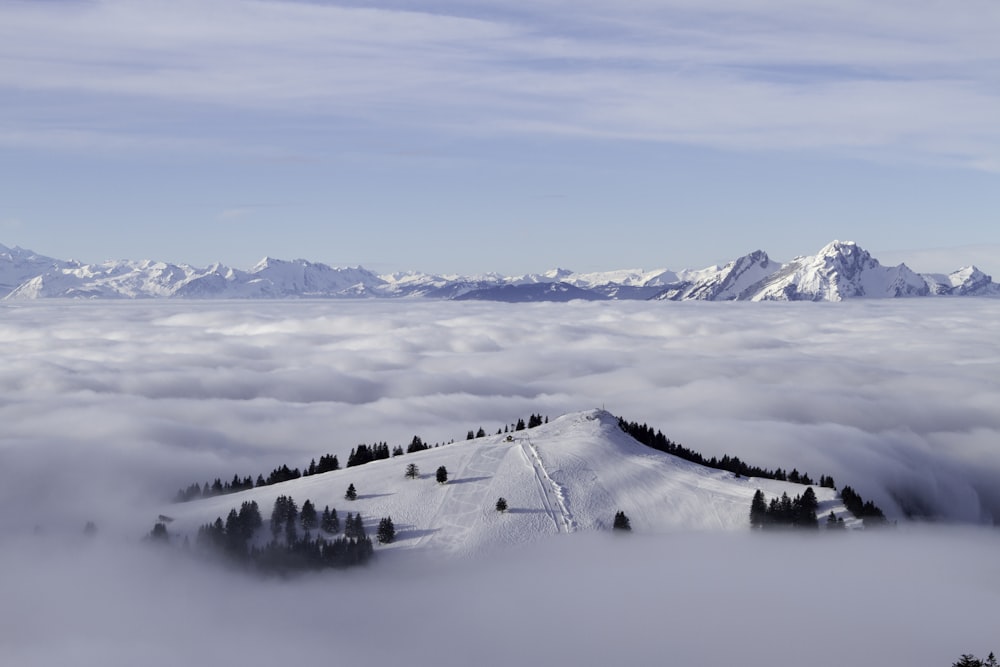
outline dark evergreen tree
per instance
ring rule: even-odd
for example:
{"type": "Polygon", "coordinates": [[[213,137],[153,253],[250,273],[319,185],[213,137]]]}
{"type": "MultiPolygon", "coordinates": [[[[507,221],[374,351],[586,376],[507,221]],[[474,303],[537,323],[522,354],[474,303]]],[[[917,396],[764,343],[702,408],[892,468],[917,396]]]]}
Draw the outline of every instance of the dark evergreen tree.
{"type": "Polygon", "coordinates": [[[403,455],[404,453],[402,446],[398,445],[393,448],[392,452],[392,456],[395,457],[403,455]]]}
{"type": "Polygon", "coordinates": [[[470,429],[467,433],[467,440],[473,440],[475,437],[474,431],[470,429]]]}
{"type": "Polygon", "coordinates": [[[613,526],[613,530],[627,531],[631,531],[630,521],[623,511],[619,510],[614,517],[613,526]]]}
{"type": "Polygon", "coordinates": [[[169,535],[167,529],[166,524],[162,522],[156,522],[149,535],[149,540],[156,542],[167,542],[169,539],[169,535]]]}
{"type": "Polygon", "coordinates": [[[750,512],[750,523],[752,527],[762,528],[767,518],[767,505],[766,500],[762,491],[758,489],[755,493],[752,500],[750,512]]]}
{"type": "Polygon", "coordinates": [[[357,499],[357,492],[353,484],[354,483],[350,483],[345,494],[345,499],[350,500],[348,501],[353,501],[357,499]]]}
{"type": "Polygon", "coordinates": [[[448,478],[448,474],[445,466],[442,465],[437,468],[436,475],[436,480],[439,484],[443,484],[447,482],[448,478]]]}
{"type": "Polygon", "coordinates": [[[255,532],[263,525],[262,517],[260,513],[258,504],[254,501],[244,501],[241,506],[238,516],[238,522],[240,534],[244,542],[250,540],[255,532]]]}
{"type": "Polygon", "coordinates": [[[794,523],[799,526],[804,527],[814,528],[818,526],[817,516],[816,512],[818,508],[818,501],[812,487],[808,487],[803,493],[800,498],[795,499],[798,501],[794,510],[794,523]]]}
{"type": "Polygon", "coordinates": [[[336,509],[332,509],[328,506],[326,506],[323,512],[320,527],[326,532],[332,534],[338,533],[340,529],[339,520],[336,509]]]}
{"type": "Polygon", "coordinates": [[[485,437],[486,433],[482,426],[480,427],[476,433],[476,437],[478,438],[485,437]]]}
{"type": "Polygon", "coordinates": [[[957,662],[953,663],[952,667],[984,667],[984,662],[971,654],[963,654],[957,662]]]}
{"type": "Polygon", "coordinates": [[[515,426],[514,430],[517,431],[525,430],[526,426],[524,420],[519,418],[515,426]]]}
{"type": "Polygon", "coordinates": [[[503,497],[500,497],[497,501],[495,507],[498,512],[506,512],[508,508],[507,500],[503,497]]]}
{"type": "Polygon", "coordinates": [[[406,453],[411,453],[424,450],[429,448],[428,445],[424,444],[420,437],[415,435],[406,450],[406,453]]]}
{"type": "Polygon", "coordinates": [[[384,544],[393,542],[395,538],[395,529],[391,517],[383,517],[380,520],[377,532],[377,539],[379,543],[384,544]]]}
{"type": "Polygon", "coordinates": [[[411,463],[406,466],[405,473],[405,477],[410,479],[414,479],[419,477],[419,468],[415,463],[411,463]]]}
{"type": "Polygon", "coordinates": [[[301,524],[304,530],[312,530],[316,528],[318,524],[318,519],[315,507],[311,501],[307,499],[303,504],[300,514],[300,518],[301,524]]]}

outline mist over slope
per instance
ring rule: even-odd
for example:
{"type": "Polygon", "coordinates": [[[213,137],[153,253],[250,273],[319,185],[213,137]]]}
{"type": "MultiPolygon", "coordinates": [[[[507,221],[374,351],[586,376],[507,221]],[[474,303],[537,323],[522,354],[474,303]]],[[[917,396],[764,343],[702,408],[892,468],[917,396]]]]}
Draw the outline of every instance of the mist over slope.
{"type": "Polygon", "coordinates": [[[203,269],[161,262],[120,260],[91,266],[48,258],[25,249],[0,246],[0,298],[15,300],[47,298],[154,298],[173,297],[195,299],[378,298],[409,297],[514,302],[589,300],[627,300],[786,301],[838,301],[849,298],[889,298],[943,295],[964,296],[997,296],[1000,290],[990,276],[971,265],[947,274],[916,274],[904,264],[886,268],[856,243],[834,241],[812,256],[798,257],[785,264],[773,261],[760,249],[724,265],[695,270],[625,270],[578,274],[565,268],[520,276],[489,274],[474,276],[443,275],[408,272],[378,275],[361,267],[336,268],[300,259],[289,261],[266,257],[248,271],[216,264],[203,269]]]}

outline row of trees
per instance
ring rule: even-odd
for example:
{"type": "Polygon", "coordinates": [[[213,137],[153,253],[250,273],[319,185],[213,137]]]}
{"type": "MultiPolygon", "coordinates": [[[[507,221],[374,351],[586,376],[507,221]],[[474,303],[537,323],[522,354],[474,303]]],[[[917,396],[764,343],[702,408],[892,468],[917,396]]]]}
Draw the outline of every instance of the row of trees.
{"type": "MultiPolygon", "coordinates": [[[[275,469],[266,477],[259,474],[255,483],[251,475],[241,478],[236,474],[231,481],[224,482],[218,477],[212,483],[206,482],[202,485],[195,483],[178,490],[174,497],[174,502],[186,502],[191,500],[228,494],[297,479],[306,476],[339,470],[340,464],[336,455],[327,454],[320,457],[318,461],[314,458],[303,471],[283,465],[275,469]]],[[[377,460],[391,458],[388,443],[382,442],[371,445],[361,444],[351,450],[346,467],[358,466],[377,460]]],[[[415,435],[404,452],[411,453],[431,448],[420,437],[415,435]]],[[[391,452],[392,457],[404,454],[403,446],[395,446],[391,452]]]]}
{"type": "Polygon", "coordinates": [[[980,659],[972,654],[963,654],[957,662],[953,663],[952,667],[1000,667],[996,658],[992,651],[985,660],[980,659]]]}
{"type": "MultiPolygon", "coordinates": [[[[548,423],[548,417],[540,414],[531,414],[526,423],[524,419],[520,418],[516,422],[498,429],[496,434],[499,435],[511,432],[534,428],[548,423]]],[[[484,428],[480,426],[478,431],[468,430],[466,439],[469,440],[485,437],[487,434],[484,428]]]]}
{"type": "Polygon", "coordinates": [[[765,529],[783,527],[814,529],[818,527],[817,511],[818,501],[812,487],[808,487],[801,495],[796,495],[794,499],[790,498],[786,492],[782,496],[773,498],[768,502],[762,491],[758,489],[753,496],[750,511],[750,521],[751,527],[765,529]]]}
{"type": "MultiPolygon", "coordinates": [[[[232,509],[224,523],[221,518],[199,528],[195,544],[202,550],[223,555],[236,562],[264,571],[286,571],[350,566],[366,562],[374,553],[371,539],[367,536],[361,516],[348,512],[343,537],[334,537],[340,526],[336,509],[326,506],[320,519],[313,503],[307,499],[300,510],[292,497],[281,494],[275,501],[270,518],[271,539],[262,546],[255,543],[255,534],[264,525],[256,501],[244,502],[239,511],[232,509]],[[313,537],[313,532],[318,526],[323,532],[313,537]]],[[[153,538],[167,540],[166,530],[154,528],[153,538]]],[[[394,528],[390,540],[394,539],[394,528]]]]}
{"type": "Polygon", "coordinates": [[[848,510],[856,517],[862,520],[866,527],[884,525],[887,520],[882,510],[871,501],[864,501],[862,497],[853,489],[849,486],[845,486],[840,492],[840,496],[848,510]]]}
{"type": "MultiPolygon", "coordinates": [[[[807,486],[816,484],[807,473],[801,473],[794,469],[789,473],[778,467],[773,470],[750,465],[735,456],[724,455],[721,459],[716,457],[706,458],[701,454],[672,441],[661,433],[644,423],[630,422],[618,416],[619,427],[639,442],[655,449],[710,468],[725,470],[739,476],[757,477],[802,484],[807,486]]],[[[836,488],[832,477],[822,475],[819,484],[825,487],[836,488]]]]}
{"type": "MultiPolygon", "coordinates": [[[[814,528],[818,527],[816,512],[819,505],[813,489],[809,486],[802,495],[791,499],[786,492],[779,498],[775,497],[768,502],[763,493],[758,488],[751,502],[750,521],[752,527],[761,528],[784,526],[814,528]]],[[[882,525],[886,523],[886,519],[882,511],[871,501],[865,502],[850,486],[845,486],[839,493],[846,507],[856,517],[862,519],[865,526],[882,525]]],[[[838,517],[832,511],[827,515],[826,528],[843,529],[845,525],[842,517],[838,517]]]]}

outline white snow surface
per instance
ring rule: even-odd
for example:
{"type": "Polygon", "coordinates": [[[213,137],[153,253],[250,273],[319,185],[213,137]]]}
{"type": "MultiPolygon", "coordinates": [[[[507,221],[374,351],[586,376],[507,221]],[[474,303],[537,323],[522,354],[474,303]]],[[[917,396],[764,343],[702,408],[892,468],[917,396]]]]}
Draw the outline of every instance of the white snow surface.
{"type": "MultiPolygon", "coordinates": [[[[266,521],[258,539],[269,538],[267,519],[278,495],[290,495],[300,507],[308,498],[321,513],[326,505],[336,509],[342,524],[348,512],[360,513],[372,537],[381,517],[391,516],[396,529],[396,541],[379,549],[419,549],[455,556],[483,555],[495,550],[570,532],[610,530],[615,512],[622,509],[629,518],[634,532],[657,533],[685,530],[716,531],[748,531],[749,504],[757,488],[770,498],[787,492],[791,498],[803,492],[806,486],[758,478],[737,477],[729,472],[711,469],[644,446],[622,431],[613,415],[601,409],[569,414],[536,428],[458,442],[410,454],[232,494],[165,506],[161,512],[175,520],[170,525],[171,534],[193,537],[200,525],[222,518],[246,500],[256,500],[266,521]],[[449,472],[448,483],[437,484],[434,471],[443,464],[449,472]],[[407,479],[403,473],[410,462],[419,466],[420,479],[407,479]],[[353,502],[343,498],[349,484],[355,484],[359,497],[353,502]],[[494,509],[498,497],[506,498],[509,509],[504,514],[494,509]]],[[[821,527],[831,509],[851,527],[859,526],[832,489],[815,486],[821,527]]]]}

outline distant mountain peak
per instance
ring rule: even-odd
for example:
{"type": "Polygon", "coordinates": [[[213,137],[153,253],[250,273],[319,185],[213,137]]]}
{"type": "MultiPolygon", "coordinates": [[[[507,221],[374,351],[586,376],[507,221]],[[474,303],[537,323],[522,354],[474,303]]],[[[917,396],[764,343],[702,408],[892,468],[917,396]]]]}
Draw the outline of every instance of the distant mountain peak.
{"type": "Polygon", "coordinates": [[[134,261],[122,260],[89,265],[46,257],[24,248],[0,245],[0,297],[7,299],[68,298],[236,298],[259,299],[290,298],[384,298],[413,297],[504,301],[637,300],[645,299],[727,301],[799,300],[837,301],[849,298],[889,298],[939,295],[962,296],[1000,296],[1000,288],[989,275],[970,265],[949,274],[917,274],[904,264],[885,267],[854,241],[833,240],[813,255],[798,257],[782,265],[759,249],[719,266],[683,271],[631,269],[580,274],[560,267],[542,273],[511,277],[493,273],[468,276],[403,272],[380,276],[360,266],[337,268],[303,259],[285,260],[265,256],[247,272],[217,263],[203,269],[151,260],[134,261]]]}

